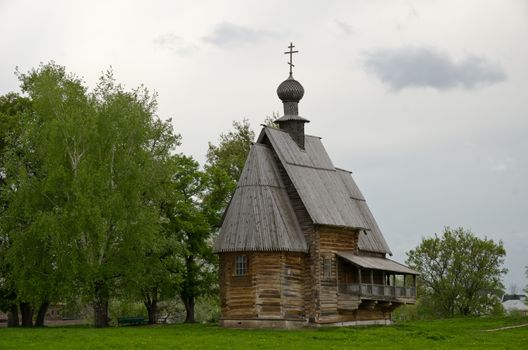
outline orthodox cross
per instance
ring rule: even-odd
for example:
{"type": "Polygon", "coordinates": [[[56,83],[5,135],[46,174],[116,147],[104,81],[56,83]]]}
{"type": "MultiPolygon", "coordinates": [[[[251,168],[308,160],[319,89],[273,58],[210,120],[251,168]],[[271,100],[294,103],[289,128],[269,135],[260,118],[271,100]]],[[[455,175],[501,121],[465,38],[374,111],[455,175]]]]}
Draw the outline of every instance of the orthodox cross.
{"type": "Polygon", "coordinates": [[[290,58],[288,63],[290,67],[289,74],[292,75],[292,69],[294,66],[293,62],[292,64],[293,53],[297,53],[300,51],[293,51],[294,46],[293,43],[289,43],[291,44],[287,47],[290,49],[288,52],[284,52],[284,54],[289,54],[290,58]]]}

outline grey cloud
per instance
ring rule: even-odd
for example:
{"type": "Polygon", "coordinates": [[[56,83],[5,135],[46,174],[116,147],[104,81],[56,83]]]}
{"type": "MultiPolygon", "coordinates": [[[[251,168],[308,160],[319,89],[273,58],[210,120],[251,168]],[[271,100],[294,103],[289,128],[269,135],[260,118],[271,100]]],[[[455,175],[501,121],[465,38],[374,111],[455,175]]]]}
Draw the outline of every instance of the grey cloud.
{"type": "Polygon", "coordinates": [[[221,47],[226,46],[238,46],[253,42],[259,41],[276,36],[276,34],[272,32],[262,30],[258,30],[238,25],[228,22],[222,22],[217,24],[214,29],[209,35],[202,38],[205,42],[221,47]]]}
{"type": "Polygon", "coordinates": [[[420,16],[419,15],[417,11],[413,5],[411,4],[409,7],[408,14],[408,18],[411,19],[416,19],[420,16]]]}
{"type": "Polygon", "coordinates": [[[356,33],[356,29],[351,25],[343,21],[337,20],[336,18],[335,23],[336,25],[340,35],[345,36],[350,36],[356,33]]]}
{"type": "Polygon", "coordinates": [[[470,89],[480,86],[493,84],[505,80],[507,76],[500,66],[491,63],[480,57],[470,55],[459,61],[455,61],[446,53],[433,48],[423,47],[402,47],[381,49],[365,53],[365,66],[367,70],[375,75],[393,90],[397,91],[409,87],[429,87],[442,90],[458,87],[470,89]]]}
{"type": "Polygon", "coordinates": [[[178,55],[184,56],[193,53],[197,49],[196,45],[187,42],[182,38],[172,33],[166,33],[160,35],[153,40],[154,44],[159,46],[164,49],[168,50],[178,55]]]}

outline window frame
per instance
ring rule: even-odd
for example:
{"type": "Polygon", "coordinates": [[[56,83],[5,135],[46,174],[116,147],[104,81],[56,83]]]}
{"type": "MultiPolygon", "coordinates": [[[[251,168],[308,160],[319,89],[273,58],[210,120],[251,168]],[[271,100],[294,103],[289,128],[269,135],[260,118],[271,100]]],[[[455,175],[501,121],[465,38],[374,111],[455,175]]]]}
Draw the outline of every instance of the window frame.
{"type": "Polygon", "coordinates": [[[248,259],[247,255],[237,255],[235,256],[234,267],[234,276],[240,277],[247,276],[248,274],[248,259]]]}

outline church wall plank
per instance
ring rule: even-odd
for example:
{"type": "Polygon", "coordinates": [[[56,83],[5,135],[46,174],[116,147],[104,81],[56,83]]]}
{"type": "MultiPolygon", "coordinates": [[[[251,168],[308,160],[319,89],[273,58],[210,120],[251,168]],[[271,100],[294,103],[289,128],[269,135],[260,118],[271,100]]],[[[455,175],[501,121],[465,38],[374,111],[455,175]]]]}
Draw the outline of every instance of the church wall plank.
{"type": "Polygon", "coordinates": [[[339,260],[335,254],[338,251],[357,251],[358,232],[353,230],[344,230],[327,227],[318,227],[316,233],[318,238],[317,253],[314,257],[314,265],[318,266],[317,276],[318,282],[318,302],[316,306],[316,312],[318,316],[316,321],[321,322],[342,322],[343,316],[339,314],[338,305],[338,281],[340,277],[338,273],[338,266],[339,260]],[[328,258],[331,262],[331,272],[330,276],[324,276],[324,260],[328,258]]]}

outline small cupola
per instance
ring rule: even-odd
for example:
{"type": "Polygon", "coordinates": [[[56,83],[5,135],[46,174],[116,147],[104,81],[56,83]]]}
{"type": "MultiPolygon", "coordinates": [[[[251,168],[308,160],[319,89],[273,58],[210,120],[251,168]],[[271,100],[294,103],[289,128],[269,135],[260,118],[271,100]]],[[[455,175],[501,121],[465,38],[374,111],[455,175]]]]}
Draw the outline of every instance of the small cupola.
{"type": "Polygon", "coordinates": [[[305,143],[304,124],[310,121],[300,116],[299,117],[298,104],[304,95],[304,88],[298,81],[294,79],[292,69],[294,66],[292,62],[292,55],[299,51],[293,51],[294,45],[291,43],[289,47],[290,51],[284,53],[290,55],[290,60],[288,63],[290,67],[289,77],[278,86],[277,91],[278,98],[283,102],[284,110],[284,115],[274,121],[280,128],[288,133],[301,149],[304,149],[305,143]]]}

